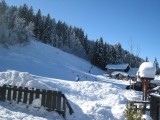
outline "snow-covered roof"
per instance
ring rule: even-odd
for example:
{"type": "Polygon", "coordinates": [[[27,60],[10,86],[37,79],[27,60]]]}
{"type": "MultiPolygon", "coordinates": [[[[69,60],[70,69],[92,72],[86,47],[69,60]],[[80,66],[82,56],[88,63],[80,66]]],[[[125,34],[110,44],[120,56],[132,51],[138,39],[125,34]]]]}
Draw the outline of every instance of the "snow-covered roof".
{"type": "Polygon", "coordinates": [[[140,65],[139,70],[139,72],[138,70],[140,78],[143,78],[141,77],[146,78],[155,78],[156,68],[154,64],[149,62],[144,62],[140,65]]]}
{"type": "Polygon", "coordinates": [[[139,68],[130,68],[130,70],[126,73],[131,76],[136,76],[137,72],[139,68]]]}
{"type": "Polygon", "coordinates": [[[108,64],[108,66],[107,64],[105,68],[110,69],[122,69],[120,70],[124,69],[123,70],[127,68],[129,65],[130,64],[108,64]]]}
{"type": "Polygon", "coordinates": [[[114,76],[120,74],[124,76],[128,76],[129,75],[125,72],[117,71],[114,72],[110,75],[114,76]]]}

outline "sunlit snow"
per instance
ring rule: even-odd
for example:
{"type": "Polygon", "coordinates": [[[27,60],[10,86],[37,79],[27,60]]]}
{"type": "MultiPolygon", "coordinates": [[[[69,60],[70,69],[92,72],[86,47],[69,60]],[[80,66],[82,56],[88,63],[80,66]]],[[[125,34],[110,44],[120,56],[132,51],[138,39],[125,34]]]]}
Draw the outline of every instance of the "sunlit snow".
{"type": "MultiPolygon", "coordinates": [[[[131,100],[136,100],[141,99],[141,92],[125,90],[125,87],[130,83],[128,81],[124,81],[120,80],[110,79],[104,76],[105,72],[92,65],[88,62],[82,59],[70,54],[64,52],[60,50],[38,42],[33,42],[29,45],[24,47],[14,46],[7,49],[0,47],[0,65],[1,63],[0,72],[0,86],[6,84],[27,87],[32,87],[36,88],[62,91],[66,96],[74,111],[74,115],[70,115],[67,110],[66,120],[124,120],[123,111],[125,108],[126,101],[131,100]],[[77,82],[75,81],[76,75],[79,75],[81,81],[77,82]],[[92,68],[90,72],[88,71],[92,68]]],[[[13,102],[11,105],[9,102],[0,102],[0,119],[4,119],[8,120],[12,119],[17,120],[26,120],[30,119],[35,120],[63,120],[62,116],[55,112],[50,112],[46,111],[44,107],[38,108],[34,107],[39,107],[40,103],[40,99],[35,99],[32,104],[26,107],[26,105],[21,103],[18,104],[13,102]]]]}

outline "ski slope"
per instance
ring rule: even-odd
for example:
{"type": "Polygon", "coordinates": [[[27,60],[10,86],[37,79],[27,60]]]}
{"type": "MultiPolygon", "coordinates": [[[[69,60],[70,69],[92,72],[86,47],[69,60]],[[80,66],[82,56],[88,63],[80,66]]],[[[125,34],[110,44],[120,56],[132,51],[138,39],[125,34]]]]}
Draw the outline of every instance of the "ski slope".
{"type": "MultiPolygon", "coordinates": [[[[126,81],[109,79],[104,76],[105,72],[92,65],[87,61],[70,54],[64,52],[56,48],[37,42],[33,42],[26,46],[14,46],[7,49],[0,47],[0,85],[7,84],[20,86],[27,87],[31,87],[43,89],[48,89],[62,91],[67,97],[74,111],[74,115],[70,115],[67,111],[67,120],[124,120],[123,111],[125,108],[126,101],[130,100],[141,99],[141,92],[131,91],[125,90],[125,86],[129,83],[126,81]],[[79,75],[80,80],[79,82],[75,82],[76,75],[79,75]]],[[[58,115],[56,112],[50,112],[46,111],[43,107],[40,109],[34,108],[34,104],[30,105],[27,109],[25,104],[17,104],[15,103],[9,104],[9,102],[0,102],[0,119],[7,120],[63,120],[63,117],[58,115]]]]}

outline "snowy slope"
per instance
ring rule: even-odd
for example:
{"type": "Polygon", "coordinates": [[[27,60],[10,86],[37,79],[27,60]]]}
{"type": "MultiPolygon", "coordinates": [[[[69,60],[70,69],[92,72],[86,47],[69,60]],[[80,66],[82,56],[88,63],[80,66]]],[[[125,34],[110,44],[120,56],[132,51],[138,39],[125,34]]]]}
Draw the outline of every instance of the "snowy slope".
{"type": "MultiPolygon", "coordinates": [[[[75,113],[72,115],[67,114],[67,120],[124,120],[123,111],[125,108],[126,101],[129,99],[136,99],[136,100],[141,98],[141,92],[129,91],[124,89],[128,82],[119,80],[119,81],[107,78],[103,75],[105,72],[93,66],[89,74],[89,71],[92,65],[88,62],[73,55],[64,52],[60,50],[38,42],[33,42],[29,45],[24,47],[15,46],[8,49],[0,48],[0,85],[7,84],[21,86],[33,87],[43,89],[49,89],[62,91],[67,97],[75,113]],[[75,76],[79,74],[80,80],[79,82],[75,82],[75,76]]],[[[0,119],[4,119],[9,120],[13,119],[16,120],[47,120],[63,120],[62,116],[60,116],[55,112],[47,112],[44,108],[38,109],[34,108],[32,105],[27,108],[22,104],[16,104],[14,103],[10,104],[7,102],[0,102],[0,119]]]]}
{"type": "Polygon", "coordinates": [[[64,52],[56,48],[43,44],[39,42],[32,42],[31,44],[24,47],[15,46],[8,49],[7,49],[0,47],[0,71],[2,71],[10,69],[26,72],[36,75],[48,77],[52,77],[60,79],[71,80],[71,81],[75,80],[75,76],[78,74],[81,80],[85,80],[87,75],[87,80],[88,78],[91,80],[93,79],[92,74],[102,74],[105,72],[95,67],[94,66],[91,70],[91,74],[88,74],[90,69],[92,66],[88,61],[82,59],[70,54],[64,52]]]}

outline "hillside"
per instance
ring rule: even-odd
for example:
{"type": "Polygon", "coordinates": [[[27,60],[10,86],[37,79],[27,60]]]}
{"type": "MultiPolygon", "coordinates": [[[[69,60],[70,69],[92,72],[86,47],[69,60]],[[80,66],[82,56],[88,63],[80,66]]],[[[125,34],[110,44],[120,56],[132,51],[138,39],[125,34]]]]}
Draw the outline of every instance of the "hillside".
{"type": "MultiPolygon", "coordinates": [[[[82,59],[70,54],[64,52],[56,48],[54,48],[48,45],[37,42],[31,42],[31,44],[24,46],[13,46],[7,49],[2,47],[0,47],[0,85],[7,84],[21,86],[32,87],[42,89],[48,89],[62,91],[67,97],[74,111],[74,115],[70,115],[67,113],[66,120],[124,120],[123,110],[124,110],[126,105],[126,101],[130,99],[136,100],[141,98],[141,92],[138,92],[125,90],[125,86],[128,85],[128,81],[109,79],[104,76],[105,72],[93,66],[88,62],[82,59]],[[79,82],[75,82],[75,76],[79,74],[80,80],[79,82]]],[[[62,116],[60,116],[55,112],[48,112],[43,108],[39,109],[33,108],[34,104],[30,105],[27,109],[26,106],[22,104],[15,104],[14,102],[11,104],[7,102],[0,102],[0,118],[7,120],[13,119],[18,120],[26,120],[30,119],[37,120],[63,120],[62,116]]]]}
{"type": "Polygon", "coordinates": [[[28,45],[23,47],[17,46],[9,47],[8,49],[1,47],[0,48],[0,62],[1,68],[0,66],[0,71],[8,70],[15,70],[19,71],[28,72],[32,74],[47,77],[52,77],[54,78],[67,80],[74,81],[77,74],[78,76],[79,74],[80,80],[94,80],[95,73],[96,74],[104,74],[105,72],[95,67],[91,67],[93,66],[87,61],[70,54],[64,52],[58,49],[42,43],[38,42],[30,42],[32,43],[28,45]]]}

